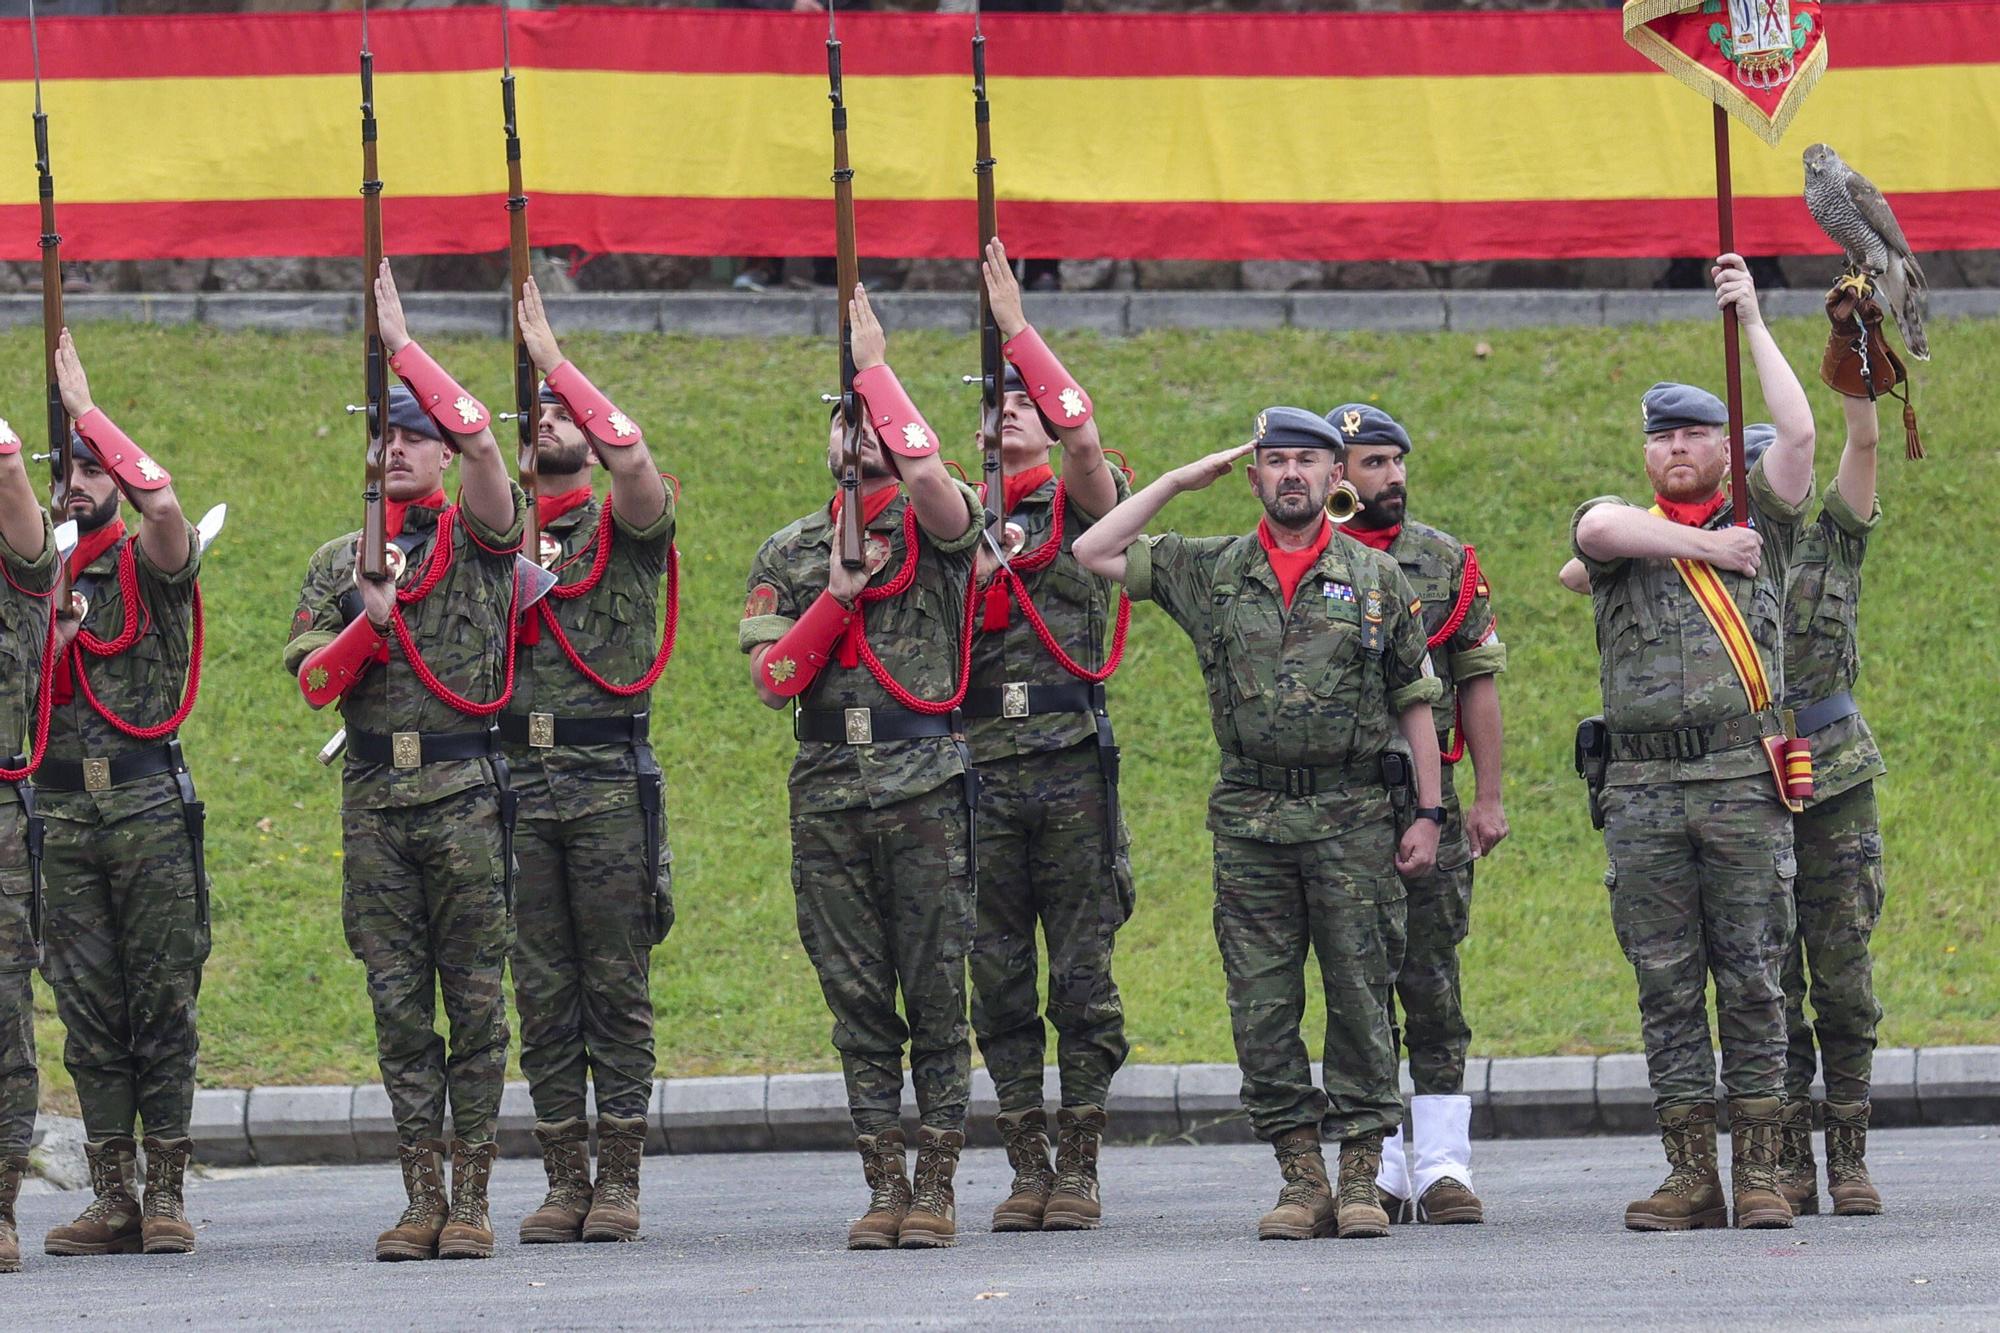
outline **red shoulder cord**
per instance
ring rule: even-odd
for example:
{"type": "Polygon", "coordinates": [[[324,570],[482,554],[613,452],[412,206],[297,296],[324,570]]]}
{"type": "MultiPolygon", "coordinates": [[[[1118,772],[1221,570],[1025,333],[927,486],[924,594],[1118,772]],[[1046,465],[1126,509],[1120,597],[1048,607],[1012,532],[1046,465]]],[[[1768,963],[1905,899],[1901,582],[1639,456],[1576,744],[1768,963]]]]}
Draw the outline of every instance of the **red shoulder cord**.
{"type": "MultiPolygon", "coordinates": [[[[550,607],[545,603],[532,608],[527,617],[532,620],[538,615],[573,668],[592,684],[617,697],[630,697],[644,693],[656,683],[671,658],[676,643],[679,606],[679,563],[677,547],[670,545],[667,574],[667,601],[660,645],[650,668],[637,680],[627,686],[613,683],[590,668],[573,646],[550,607]]],[[[612,508],[608,500],[600,510],[597,531],[592,540],[594,553],[591,571],[577,583],[553,587],[547,596],[567,601],[583,596],[596,588],[608,566],[613,536],[612,508]]]]}
{"type": "MultiPolygon", "coordinates": [[[[0,782],[17,783],[30,777],[39,767],[46,753],[53,698],[53,679],[57,663],[57,636],[54,618],[51,614],[45,640],[36,709],[35,737],[25,767],[18,769],[0,768],[0,782]]],[[[53,586],[49,591],[39,592],[23,589],[29,596],[47,599],[52,598],[53,586]]],[[[14,584],[11,575],[7,575],[9,584],[14,584]]]]}
{"type": "MultiPolygon", "coordinates": [[[[1460,591],[1453,609],[1437,631],[1427,639],[1427,649],[1434,650],[1444,645],[1459,629],[1468,615],[1477,591],[1480,575],[1474,547],[1467,544],[1460,591]]],[[[1454,691],[1453,745],[1449,753],[1440,756],[1443,763],[1457,763],[1464,757],[1465,739],[1462,727],[1462,710],[1459,693],[1454,691]]]]}
{"type": "Polygon", "coordinates": [[[998,571],[1011,600],[1020,606],[1030,626],[1048,653],[1069,674],[1092,684],[1103,683],[1115,673],[1122,661],[1131,614],[1130,595],[1121,588],[1111,644],[1105,665],[1097,670],[1085,668],[1066,653],[1035,607],[1018,571],[1038,572],[1053,563],[1061,550],[1066,484],[1058,479],[1053,500],[1052,534],[1034,551],[1017,557],[998,571]]]}
{"type": "Polygon", "coordinates": [[[961,641],[958,685],[949,698],[937,702],[921,699],[892,678],[866,639],[865,606],[903,594],[914,580],[918,551],[919,531],[914,504],[906,507],[904,525],[906,556],[903,566],[891,580],[880,587],[864,589],[858,600],[858,608],[864,612],[854,622],[860,657],[872,676],[897,704],[911,711],[929,715],[940,715],[958,709],[970,684],[973,628],[977,601],[974,574],[968,573],[961,641]]]}
{"type": "Polygon", "coordinates": [[[519,581],[510,566],[509,577],[513,579],[507,620],[505,676],[501,692],[492,702],[476,702],[449,689],[423,659],[403,616],[402,606],[414,604],[429,595],[449,570],[453,562],[452,529],[459,505],[448,505],[439,516],[431,555],[424,576],[412,587],[398,591],[391,624],[403,655],[425,688],[446,705],[469,716],[483,717],[498,713],[510,699],[514,685],[518,632],[516,606],[519,594],[519,581]]]}
{"type": "Polygon", "coordinates": [[[113,712],[96,697],[83,668],[85,656],[110,657],[123,653],[135,643],[143,632],[142,623],[151,619],[139,596],[133,543],[129,541],[122,546],[117,574],[124,607],[125,627],[115,640],[106,640],[79,628],[67,658],[79,690],[93,711],[120,732],[135,739],[154,740],[173,734],[190,714],[198,696],[203,656],[205,625],[202,596],[198,579],[193,583],[190,659],[181,706],[169,717],[156,725],[142,726],[129,722],[113,712]]]}

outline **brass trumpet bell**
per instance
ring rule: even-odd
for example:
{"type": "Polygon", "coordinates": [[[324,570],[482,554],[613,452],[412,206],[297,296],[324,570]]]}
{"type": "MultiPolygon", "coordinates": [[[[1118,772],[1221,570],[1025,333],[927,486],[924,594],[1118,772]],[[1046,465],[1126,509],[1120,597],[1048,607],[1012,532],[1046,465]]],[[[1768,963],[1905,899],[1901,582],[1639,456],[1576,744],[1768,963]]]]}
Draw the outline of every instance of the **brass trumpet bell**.
{"type": "Polygon", "coordinates": [[[1356,489],[1344,479],[1337,484],[1329,494],[1324,507],[1329,518],[1335,525],[1344,524],[1357,514],[1361,505],[1361,499],[1356,489]]]}

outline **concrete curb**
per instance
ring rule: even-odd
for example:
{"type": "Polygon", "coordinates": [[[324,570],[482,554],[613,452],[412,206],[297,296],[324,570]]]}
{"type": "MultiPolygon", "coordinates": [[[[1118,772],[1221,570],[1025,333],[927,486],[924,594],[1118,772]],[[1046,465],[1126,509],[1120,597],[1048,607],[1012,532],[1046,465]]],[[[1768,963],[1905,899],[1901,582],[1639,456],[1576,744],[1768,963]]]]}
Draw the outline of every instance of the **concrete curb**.
{"type": "MultiPolygon", "coordinates": [[[[1616,327],[1714,319],[1713,298],[1703,291],[1495,289],[1485,290],[1254,292],[1156,291],[1051,293],[1029,297],[1030,313],[1042,329],[1120,335],[1163,329],[1311,330],[1387,332],[1490,332],[1542,327],[1616,327]]],[[[836,319],[830,292],[703,292],[571,293],[547,298],[552,316],[565,331],[663,332],[710,337],[810,336],[831,333],[836,319]]],[[[80,294],[66,297],[65,314],[74,322],[112,321],[290,332],[345,332],[359,327],[359,297],[339,293],[274,292],[202,294],[80,294]]],[[[416,326],[429,331],[503,336],[508,323],[502,294],[434,292],[406,296],[416,326]]],[[[972,293],[890,292],[876,298],[889,327],[972,332],[976,309],[972,293]]],[[[1935,289],[1929,297],[1932,318],[2000,318],[2000,288],[1935,289]]],[[[1779,289],[1765,295],[1766,311],[1777,316],[1810,316],[1820,312],[1821,296],[1802,289],[1779,289]]],[[[0,329],[33,325],[41,319],[38,294],[0,296],[0,329]]]]}
{"type": "MultiPolygon", "coordinates": [[[[853,1136],[841,1075],[820,1072],[656,1080],[649,1102],[647,1152],[677,1154],[780,1150],[851,1151],[853,1136]]],[[[201,1162],[214,1166],[339,1163],[394,1160],[396,1137],[387,1095],[372,1085],[200,1090],[196,1095],[191,1130],[201,1162]]],[[[1643,1055],[1468,1058],[1465,1091],[1472,1100],[1474,1137],[1544,1137],[1651,1132],[1655,1123],[1643,1055]]],[[[1109,1096],[1110,1136],[1117,1141],[1249,1142],[1254,1138],[1238,1098],[1239,1070],[1230,1064],[1137,1065],[1120,1069],[1109,1096]]],[[[1926,1049],[1884,1048],[1876,1052],[1872,1093],[1875,1126],[2000,1124],[2000,1045],[1926,1049]]],[[[509,1083],[504,1094],[499,1135],[503,1156],[534,1157],[533,1111],[525,1083],[509,1083]]],[[[988,1072],[974,1069],[967,1134],[974,1144],[995,1146],[996,1090],[988,1072]]],[[[1060,1097],[1057,1071],[1044,1069],[1043,1096],[1052,1109],[1060,1097]]],[[[904,1094],[906,1130],[915,1135],[914,1096],[906,1075],[904,1094]]],[[[1406,1066],[1400,1080],[1405,1096],[1412,1092],[1406,1066]]]]}

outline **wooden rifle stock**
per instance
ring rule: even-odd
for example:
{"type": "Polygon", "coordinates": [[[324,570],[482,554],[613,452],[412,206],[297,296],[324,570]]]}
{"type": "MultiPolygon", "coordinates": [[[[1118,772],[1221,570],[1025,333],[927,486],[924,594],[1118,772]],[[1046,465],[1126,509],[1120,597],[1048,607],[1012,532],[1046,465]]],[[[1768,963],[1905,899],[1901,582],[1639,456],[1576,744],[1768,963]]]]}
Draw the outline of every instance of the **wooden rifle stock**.
{"type": "Polygon", "coordinates": [[[383,258],[382,183],[378,176],[377,129],[373,104],[373,59],[367,36],[367,9],[362,9],[363,32],[360,59],[363,176],[364,264],[365,410],[367,445],[364,463],[364,522],[356,569],[361,577],[382,582],[389,578],[384,487],[387,417],[386,354],[380,333],[375,284],[383,258]]]}
{"type": "Polygon", "coordinates": [[[508,184],[509,244],[511,304],[510,309],[513,335],[515,416],[517,425],[519,482],[527,498],[522,551],[532,559],[540,559],[539,515],[536,500],[539,470],[538,447],[539,405],[535,370],[522,335],[519,314],[524,286],[530,275],[530,255],[521,153],[509,39],[508,0],[501,0],[503,31],[503,74],[501,82],[508,184]]]}
{"type": "MultiPolygon", "coordinates": [[[[40,249],[45,367],[45,391],[50,471],[50,511],[56,524],[65,521],[69,487],[71,423],[61,395],[56,368],[58,346],[64,322],[60,244],[56,221],[55,191],[48,134],[48,119],[42,103],[38,37],[33,2],[28,5],[35,86],[33,121],[40,220],[40,249]]],[[[51,605],[65,615],[69,609],[67,567],[59,562],[51,605]]]]}
{"type": "MultiPolygon", "coordinates": [[[[1002,471],[1000,418],[1004,377],[1000,335],[991,308],[988,290],[982,275],[978,283],[979,298],[982,473],[985,486],[985,514],[990,540],[1004,550],[1005,492],[1002,471]]],[[[990,108],[986,93],[985,41],[975,8],[975,32],[972,45],[976,154],[974,167],[978,208],[978,261],[983,264],[988,246],[997,235],[997,211],[994,170],[996,165],[991,149],[990,108]]]]}
{"type": "Polygon", "coordinates": [[[833,181],[836,218],[836,290],[840,371],[840,409],[843,433],[839,478],[841,517],[837,541],[842,566],[853,571],[864,567],[863,520],[860,487],[862,439],[859,405],[854,389],[855,370],[849,307],[859,279],[852,182],[846,135],[847,115],[842,92],[841,46],[834,29],[833,9],[830,3],[827,48],[833,145],[833,181]]]}

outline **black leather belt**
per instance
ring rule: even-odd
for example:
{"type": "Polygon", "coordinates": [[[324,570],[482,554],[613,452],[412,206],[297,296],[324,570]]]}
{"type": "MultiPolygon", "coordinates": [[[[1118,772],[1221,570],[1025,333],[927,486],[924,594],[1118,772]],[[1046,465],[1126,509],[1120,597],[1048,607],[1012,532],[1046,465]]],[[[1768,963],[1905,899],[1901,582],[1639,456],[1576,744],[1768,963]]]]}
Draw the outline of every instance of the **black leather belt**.
{"type": "Polygon", "coordinates": [[[175,749],[168,745],[159,745],[108,758],[86,758],[80,761],[45,757],[33,780],[38,788],[53,791],[104,791],[146,777],[173,772],[178,766],[175,749]]]}
{"type": "Polygon", "coordinates": [[[844,709],[801,709],[795,716],[794,737],[803,741],[858,745],[878,742],[953,735],[961,729],[959,714],[923,714],[901,709],[848,708],[844,709]]]}
{"type": "Polygon", "coordinates": [[[1241,785],[1281,792],[1289,796],[1304,797],[1364,784],[1382,786],[1381,766],[1378,757],[1347,764],[1293,767],[1267,764],[1225,751],[1221,757],[1220,774],[1223,780],[1241,785]]]}
{"type": "Polygon", "coordinates": [[[1802,737],[1810,736],[1840,721],[1858,714],[1860,710],[1850,691],[1844,690],[1796,711],[1794,720],[1797,734],[1802,737]]]}
{"type": "Polygon", "coordinates": [[[593,717],[562,717],[546,713],[501,713],[498,718],[500,737],[506,743],[527,745],[534,748],[644,743],[649,735],[649,712],[634,714],[593,717]]]}
{"type": "Polygon", "coordinates": [[[498,752],[493,731],[438,733],[398,732],[387,735],[350,729],[347,738],[347,751],[350,756],[363,762],[388,765],[398,769],[414,769],[429,763],[490,757],[498,752]]]}
{"type": "Polygon", "coordinates": [[[1782,720],[1774,709],[1712,724],[1647,732],[1609,734],[1610,759],[1614,761],[1637,761],[1671,759],[1696,759],[1708,754],[1729,751],[1754,745],[1763,737],[1779,735],[1783,730],[1782,720]]]}
{"type": "Polygon", "coordinates": [[[1000,686],[968,689],[961,711],[968,717],[979,718],[1003,717],[1017,719],[1046,714],[1098,712],[1106,706],[1104,685],[1075,682],[1053,685],[1036,685],[1019,682],[1010,682],[1000,686]]]}

